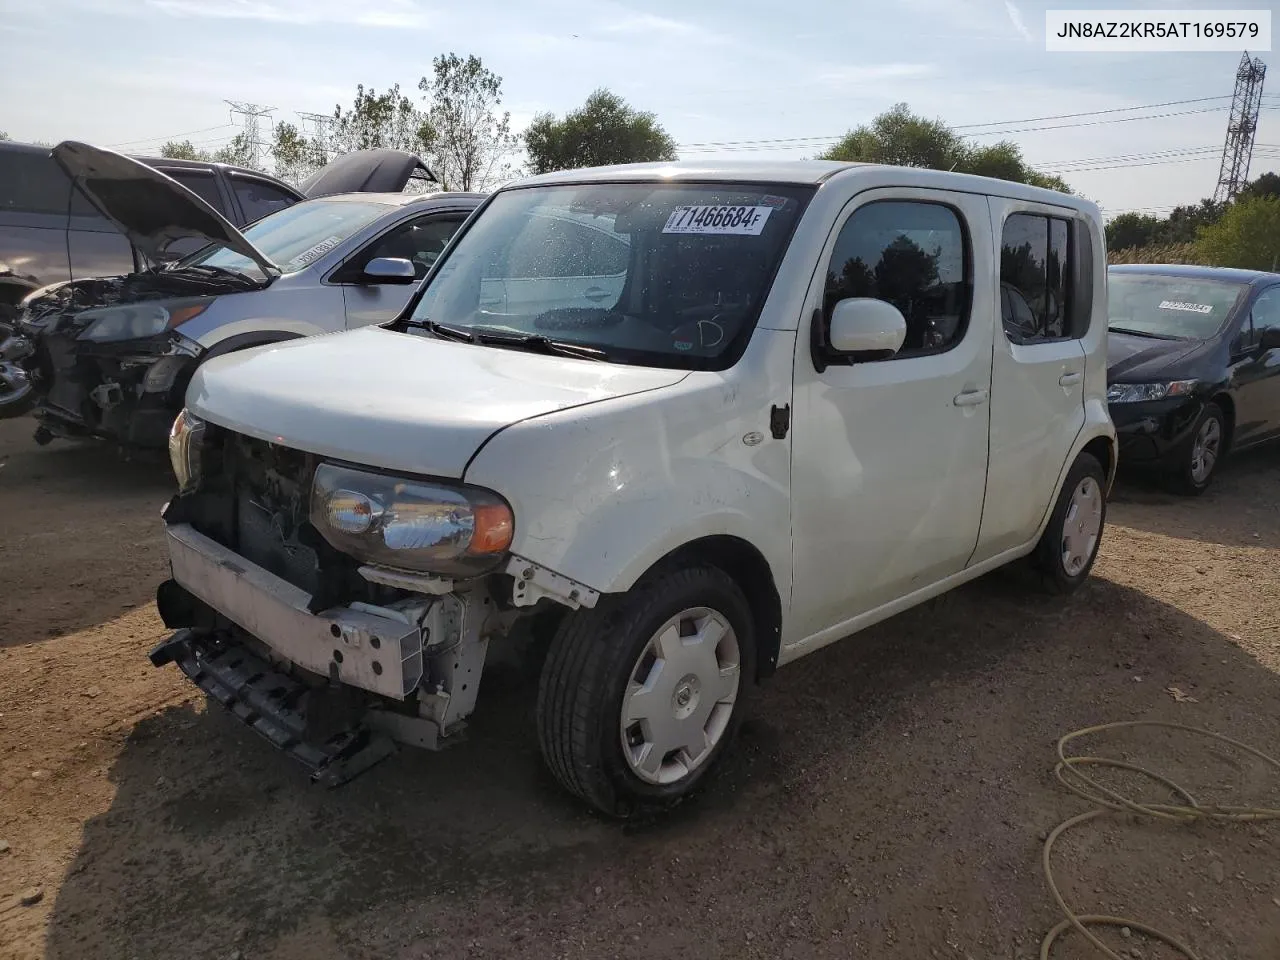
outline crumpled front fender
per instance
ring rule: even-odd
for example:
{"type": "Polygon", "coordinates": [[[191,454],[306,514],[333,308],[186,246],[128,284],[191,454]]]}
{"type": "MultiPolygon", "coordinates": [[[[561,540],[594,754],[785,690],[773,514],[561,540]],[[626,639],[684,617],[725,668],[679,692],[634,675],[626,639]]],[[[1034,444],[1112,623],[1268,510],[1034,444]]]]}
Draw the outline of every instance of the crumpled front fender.
{"type": "Polygon", "coordinates": [[[34,346],[28,338],[3,330],[0,334],[0,420],[24,415],[34,407],[37,399],[36,385],[32,374],[22,362],[34,354],[34,346]]]}

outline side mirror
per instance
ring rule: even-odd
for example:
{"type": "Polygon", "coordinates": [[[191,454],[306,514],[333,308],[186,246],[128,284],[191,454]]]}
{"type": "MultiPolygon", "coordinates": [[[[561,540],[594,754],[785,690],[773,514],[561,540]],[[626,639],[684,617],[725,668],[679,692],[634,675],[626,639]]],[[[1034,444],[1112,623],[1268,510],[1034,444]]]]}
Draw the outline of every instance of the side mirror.
{"type": "Polygon", "coordinates": [[[414,264],[409,260],[401,258],[380,258],[371,259],[364,268],[362,277],[366,282],[390,284],[409,284],[414,282],[416,278],[416,270],[414,264]]]}
{"type": "Polygon", "coordinates": [[[898,309],[886,301],[869,298],[849,298],[837,302],[832,313],[828,335],[828,345],[832,351],[843,354],[866,352],[884,352],[891,356],[901,348],[906,336],[906,321],[898,309]]]}
{"type": "Polygon", "coordinates": [[[1258,349],[1262,352],[1276,349],[1280,349],[1280,327],[1271,327],[1263,330],[1260,335],[1258,345],[1258,349]]]}

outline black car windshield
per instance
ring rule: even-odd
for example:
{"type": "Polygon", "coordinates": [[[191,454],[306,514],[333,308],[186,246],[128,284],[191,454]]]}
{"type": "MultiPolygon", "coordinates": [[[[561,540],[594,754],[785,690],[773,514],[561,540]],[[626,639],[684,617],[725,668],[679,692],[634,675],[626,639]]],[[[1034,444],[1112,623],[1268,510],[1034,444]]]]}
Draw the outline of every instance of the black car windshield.
{"type": "Polygon", "coordinates": [[[722,368],[735,347],[749,337],[797,219],[813,192],[810,188],[770,185],[651,183],[613,183],[522,188],[499,194],[468,229],[431,278],[409,317],[418,326],[429,321],[476,335],[477,342],[504,343],[541,340],[598,349],[606,360],[645,365],[690,368],[722,368]]]}
{"type": "MultiPolygon", "coordinates": [[[[298,272],[345,241],[380,216],[395,208],[387,204],[361,200],[313,200],[295,204],[262,218],[243,231],[246,238],[271,261],[287,273],[298,272]]],[[[261,278],[262,271],[254,261],[219,244],[203,248],[175,265],[175,269],[194,266],[213,267],[261,278]]]]}
{"type": "Polygon", "coordinates": [[[1163,338],[1190,339],[1208,339],[1216,334],[1245,290],[1245,285],[1224,281],[1160,274],[1111,273],[1108,278],[1109,329],[1163,338]]]}

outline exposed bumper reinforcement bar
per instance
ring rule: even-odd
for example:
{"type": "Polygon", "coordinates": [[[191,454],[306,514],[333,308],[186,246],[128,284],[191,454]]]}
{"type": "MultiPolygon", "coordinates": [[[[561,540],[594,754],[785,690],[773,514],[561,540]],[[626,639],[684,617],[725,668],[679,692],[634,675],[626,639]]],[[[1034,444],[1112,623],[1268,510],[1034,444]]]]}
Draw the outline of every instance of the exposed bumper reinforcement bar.
{"type": "Polygon", "coordinates": [[[150,652],[150,660],[157,668],[173,662],[209,696],[223,705],[229,712],[308,769],[312,780],[332,788],[343,784],[395,752],[393,741],[384,733],[369,729],[355,713],[343,710],[341,704],[324,703],[324,688],[311,688],[282,673],[234,639],[183,629],[150,652]]]}

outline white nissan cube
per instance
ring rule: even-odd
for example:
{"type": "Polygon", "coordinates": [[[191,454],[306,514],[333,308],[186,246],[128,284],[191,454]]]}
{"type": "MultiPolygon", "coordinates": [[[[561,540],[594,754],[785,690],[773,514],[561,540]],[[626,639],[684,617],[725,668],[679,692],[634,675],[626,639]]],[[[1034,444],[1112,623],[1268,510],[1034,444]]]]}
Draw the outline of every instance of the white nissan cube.
{"type": "Polygon", "coordinates": [[[1090,201],[1009,182],[927,170],[824,162],[767,164],[648,164],[563,172],[524,180],[493,193],[452,239],[399,319],[380,326],[266,346],[211,360],[198,369],[169,441],[180,490],[163,511],[173,576],[158,589],[158,608],[174,636],[151,653],[157,667],[174,662],[194,683],[330,785],[343,782],[406,744],[433,750],[457,742],[474,707],[487,659],[523,655],[540,670],[536,731],[547,763],[565,789],[610,816],[669,807],[703,784],[730,747],[752,690],[781,666],[1005,564],[1025,560],[1051,592],[1070,593],[1088,576],[1098,550],[1118,451],[1106,401],[1106,267],[1100,212],[1090,201]]]}

